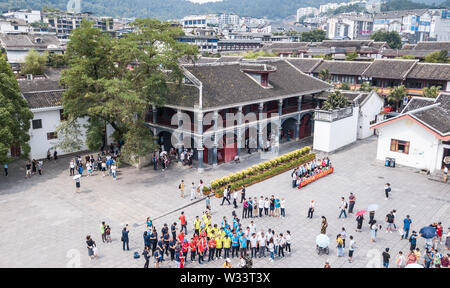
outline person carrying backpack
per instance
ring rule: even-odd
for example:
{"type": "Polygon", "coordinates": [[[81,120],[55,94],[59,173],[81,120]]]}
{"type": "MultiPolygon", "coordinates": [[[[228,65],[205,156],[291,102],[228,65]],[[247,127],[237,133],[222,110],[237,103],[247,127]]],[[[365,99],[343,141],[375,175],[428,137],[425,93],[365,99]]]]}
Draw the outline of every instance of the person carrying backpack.
{"type": "Polygon", "coordinates": [[[348,206],[347,202],[346,202],[344,197],[341,197],[341,202],[340,207],[339,205],[340,211],[339,218],[341,218],[342,214],[343,214],[346,219],[347,217],[347,215],[346,210],[348,206]]]}

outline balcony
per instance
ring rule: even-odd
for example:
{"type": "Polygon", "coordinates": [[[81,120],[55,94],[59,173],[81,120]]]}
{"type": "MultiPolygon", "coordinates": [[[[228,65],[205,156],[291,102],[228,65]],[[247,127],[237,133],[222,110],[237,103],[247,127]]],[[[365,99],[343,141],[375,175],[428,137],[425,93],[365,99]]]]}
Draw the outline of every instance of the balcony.
{"type": "Polygon", "coordinates": [[[332,122],[340,120],[345,118],[350,117],[353,115],[353,107],[349,107],[343,108],[330,111],[320,110],[315,110],[315,121],[319,121],[332,122]]]}

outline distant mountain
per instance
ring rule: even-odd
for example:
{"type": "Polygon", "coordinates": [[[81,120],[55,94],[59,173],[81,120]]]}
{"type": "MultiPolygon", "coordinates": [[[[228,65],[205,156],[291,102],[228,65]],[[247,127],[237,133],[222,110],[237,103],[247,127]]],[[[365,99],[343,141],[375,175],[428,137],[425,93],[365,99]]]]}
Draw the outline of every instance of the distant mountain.
{"type": "MultiPolygon", "coordinates": [[[[246,0],[224,0],[220,2],[212,2],[201,4],[191,2],[187,0],[82,0],[82,11],[89,11],[101,16],[124,17],[135,17],[140,18],[149,17],[167,20],[168,19],[178,19],[190,14],[225,13],[234,13],[244,16],[249,16],[272,19],[283,18],[296,14],[297,8],[310,6],[317,7],[322,4],[333,2],[348,2],[343,0],[246,0]]],[[[0,0],[0,10],[4,11],[15,8],[27,8],[40,9],[45,6],[51,8],[66,9],[68,0],[0,0]]],[[[415,0],[415,1],[428,4],[440,3],[443,0],[415,0]]],[[[448,4],[450,0],[446,0],[448,4]]]]}
{"type": "MultiPolygon", "coordinates": [[[[187,15],[194,14],[219,13],[235,13],[244,16],[265,17],[270,19],[281,18],[296,14],[296,10],[301,7],[316,6],[329,2],[329,0],[226,0],[201,4],[195,3],[185,0],[82,0],[82,11],[86,11],[93,12],[98,15],[128,17],[152,17],[162,19],[170,19],[181,18],[187,15]]],[[[39,9],[44,6],[65,10],[68,0],[0,0],[0,9],[4,11],[13,8],[28,8],[39,9]]],[[[335,2],[347,2],[343,0],[332,1],[335,2]]]]}

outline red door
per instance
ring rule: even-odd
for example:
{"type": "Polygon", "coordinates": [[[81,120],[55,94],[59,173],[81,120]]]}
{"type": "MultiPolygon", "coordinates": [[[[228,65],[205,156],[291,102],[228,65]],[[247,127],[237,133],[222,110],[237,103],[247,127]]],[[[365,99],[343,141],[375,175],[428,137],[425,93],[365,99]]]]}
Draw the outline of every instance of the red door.
{"type": "Polygon", "coordinates": [[[208,147],[207,149],[204,145],[203,156],[203,162],[206,164],[210,163],[208,161],[208,147]]]}
{"type": "Polygon", "coordinates": [[[303,116],[301,120],[299,132],[299,137],[300,139],[311,136],[311,123],[310,118],[311,120],[311,115],[309,114],[307,114],[303,116]]]}

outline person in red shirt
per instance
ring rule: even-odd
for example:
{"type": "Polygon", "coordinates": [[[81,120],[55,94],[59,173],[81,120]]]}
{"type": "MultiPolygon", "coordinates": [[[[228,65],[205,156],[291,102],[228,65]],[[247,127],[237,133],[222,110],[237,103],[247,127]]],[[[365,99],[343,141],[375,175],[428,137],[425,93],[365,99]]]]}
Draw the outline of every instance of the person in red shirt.
{"type": "Polygon", "coordinates": [[[182,245],[182,252],[185,259],[186,259],[186,257],[188,253],[190,246],[188,241],[186,240],[185,239],[182,245]]]}
{"type": "Polygon", "coordinates": [[[185,236],[184,232],[181,230],[182,231],[178,234],[177,238],[180,243],[183,243],[185,236]]]}
{"type": "Polygon", "coordinates": [[[193,262],[195,261],[196,253],[197,241],[193,238],[191,238],[190,246],[191,256],[191,261],[193,262]]]}
{"type": "Polygon", "coordinates": [[[187,231],[186,218],[183,211],[182,210],[180,217],[178,218],[180,221],[181,226],[181,230],[183,230],[184,227],[185,233],[186,235],[187,233],[187,231]]]}
{"type": "Polygon", "coordinates": [[[185,258],[183,255],[182,251],[180,251],[180,268],[184,268],[185,258]]]}
{"type": "Polygon", "coordinates": [[[214,251],[215,253],[216,242],[214,238],[210,238],[208,242],[209,252],[208,262],[212,261],[210,260],[214,261],[214,251]]]}
{"type": "Polygon", "coordinates": [[[203,230],[205,229],[202,229],[199,235],[200,238],[205,238],[207,236],[205,231],[203,230]]]}
{"type": "Polygon", "coordinates": [[[199,242],[198,240],[197,247],[199,259],[199,264],[204,264],[201,262],[205,260],[203,260],[203,255],[206,248],[204,245],[203,241],[200,240],[199,242]]]}
{"type": "Polygon", "coordinates": [[[443,242],[442,241],[442,237],[443,229],[442,224],[443,223],[439,222],[436,227],[436,234],[438,235],[439,239],[439,243],[443,242]]]}

